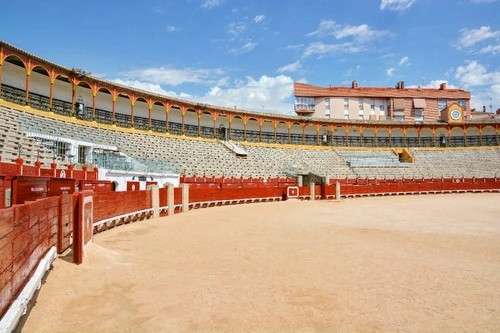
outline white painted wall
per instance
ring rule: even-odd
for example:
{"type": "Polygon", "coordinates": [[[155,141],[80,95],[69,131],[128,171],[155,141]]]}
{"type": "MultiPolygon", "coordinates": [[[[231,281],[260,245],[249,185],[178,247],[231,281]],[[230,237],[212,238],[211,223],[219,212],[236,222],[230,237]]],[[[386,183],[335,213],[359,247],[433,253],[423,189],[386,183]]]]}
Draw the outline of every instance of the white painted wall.
{"type": "Polygon", "coordinates": [[[70,83],[56,79],[54,83],[54,87],[53,98],[56,99],[68,102],[71,102],[72,94],[72,88],[70,83]]]}
{"type": "Polygon", "coordinates": [[[46,96],[50,96],[50,80],[48,76],[43,74],[37,73],[33,71],[32,71],[30,75],[30,93],[34,93],[46,96]]]}
{"type": "Polygon", "coordinates": [[[139,101],[135,101],[134,108],[134,116],[148,118],[149,114],[148,105],[147,103],[141,100],[137,100],[139,101]]]}
{"type": "MultiPolygon", "coordinates": [[[[98,176],[100,180],[105,180],[116,181],[117,183],[116,191],[126,191],[126,187],[127,181],[133,181],[131,177],[135,177],[135,182],[139,176],[146,176],[149,182],[151,181],[151,177],[157,182],[159,187],[166,187],[169,183],[175,185],[173,186],[178,187],[180,183],[180,175],[176,174],[161,174],[151,173],[147,174],[139,172],[133,172],[113,170],[103,169],[99,169],[98,176]]],[[[140,185],[140,190],[146,190],[146,182],[141,180],[140,185]]]]}
{"type": "Polygon", "coordinates": [[[2,84],[4,84],[18,88],[24,90],[26,86],[25,84],[26,76],[26,72],[24,67],[14,65],[4,60],[2,71],[2,84]]]}

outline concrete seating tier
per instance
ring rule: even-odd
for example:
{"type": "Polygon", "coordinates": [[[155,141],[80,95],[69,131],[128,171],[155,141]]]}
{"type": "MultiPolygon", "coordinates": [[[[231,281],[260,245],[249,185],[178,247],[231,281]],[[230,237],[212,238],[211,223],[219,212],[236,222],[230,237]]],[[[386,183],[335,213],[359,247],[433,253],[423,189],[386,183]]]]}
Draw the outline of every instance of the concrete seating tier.
{"type": "Polygon", "coordinates": [[[116,147],[118,152],[126,156],[117,165],[127,169],[143,168],[145,172],[177,173],[189,176],[198,175],[236,177],[283,177],[310,173],[331,178],[396,178],[447,177],[491,177],[500,176],[500,149],[496,147],[471,149],[442,149],[422,148],[410,150],[414,158],[414,163],[401,163],[391,148],[369,150],[327,147],[323,148],[314,147],[270,146],[260,144],[238,143],[247,152],[247,156],[240,157],[233,151],[215,140],[194,139],[177,136],[157,135],[151,132],[140,133],[115,130],[113,126],[101,125],[95,126],[79,124],[2,107],[0,114],[0,141],[2,157],[10,161],[17,157],[17,144],[21,143],[31,155],[23,157],[33,163],[39,150],[45,151],[44,161],[51,162],[52,153],[25,135],[25,133],[45,133],[56,137],[77,140],[116,147]],[[129,165],[132,158],[134,165],[129,165]]]}
{"type": "MultiPolygon", "coordinates": [[[[41,145],[33,139],[26,136],[19,128],[19,119],[20,115],[19,111],[10,109],[10,108],[4,106],[0,106],[0,154],[2,157],[2,161],[14,163],[18,157],[21,157],[26,165],[34,165],[37,160],[41,162],[42,167],[49,167],[53,160],[54,155],[52,151],[41,145]]],[[[59,160],[56,161],[60,167],[66,167],[70,162],[59,160]]]]}

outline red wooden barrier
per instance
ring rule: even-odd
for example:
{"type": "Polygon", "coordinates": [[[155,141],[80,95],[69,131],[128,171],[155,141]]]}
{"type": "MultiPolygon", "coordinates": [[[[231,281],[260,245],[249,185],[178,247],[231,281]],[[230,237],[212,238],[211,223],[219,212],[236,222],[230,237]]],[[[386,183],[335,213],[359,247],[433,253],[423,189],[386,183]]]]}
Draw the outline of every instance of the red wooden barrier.
{"type": "Polygon", "coordinates": [[[87,190],[91,190],[95,192],[108,192],[112,191],[112,182],[108,180],[80,180],[79,183],[79,190],[82,191],[87,190]]]}
{"type": "Polygon", "coordinates": [[[167,206],[167,202],[168,190],[165,186],[164,188],[159,188],[159,205],[160,207],[164,207],[167,206]]]}
{"type": "Polygon", "coordinates": [[[12,205],[25,203],[27,201],[32,201],[43,198],[47,197],[48,185],[49,178],[40,177],[20,176],[15,176],[12,180],[12,184],[11,186],[12,190],[11,195],[12,201],[12,205]]]}
{"type": "Polygon", "coordinates": [[[97,192],[93,193],[94,203],[94,221],[99,221],[120,215],[151,208],[151,195],[150,191],[132,191],[128,192],[97,192]]]}
{"type": "Polygon", "coordinates": [[[74,235],[73,242],[73,249],[72,253],[73,257],[73,262],[80,265],[83,261],[83,257],[85,246],[92,240],[93,234],[93,225],[94,221],[93,206],[94,205],[93,198],[93,192],[87,191],[78,193],[77,206],[77,213],[73,222],[73,231],[74,235]]]}
{"type": "Polygon", "coordinates": [[[74,179],[64,178],[50,178],[49,182],[48,183],[47,196],[58,196],[62,195],[71,194],[75,192],[75,181],[74,179]]]}
{"type": "Polygon", "coordinates": [[[58,236],[57,249],[59,254],[63,253],[66,250],[70,247],[71,243],[71,234],[73,230],[73,213],[74,215],[73,206],[73,195],[63,195],[59,197],[58,236]]]}
{"type": "Polygon", "coordinates": [[[6,177],[2,175],[0,175],[0,209],[5,208],[6,195],[5,190],[6,192],[6,177]]]}
{"type": "Polygon", "coordinates": [[[49,248],[57,244],[58,203],[59,199],[55,196],[0,210],[0,318],[28,280],[39,261],[49,248]]]}
{"type": "Polygon", "coordinates": [[[376,184],[368,184],[364,185],[352,184],[345,184],[341,185],[341,196],[352,195],[384,194],[399,193],[403,194],[408,193],[458,192],[488,190],[496,190],[500,189],[500,182],[495,178],[486,179],[484,178],[479,179],[451,178],[439,178],[441,179],[420,180],[416,183],[411,180],[386,180],[376,184]]]}
{"type": "Polygon", "coordinates": [[[207,189],[190,189],[189,194],[189,203],[205,202],[223,200],[249,199],[256,198],[281,197],[286,189],[281,187],[258,187],[256,188],[228,188],[205,190],[207,189]]]}
{"type": "Polygon", "coordinates": [[[127,191],[139,191],[140,189],[140,182],[138,181],[127,181],[127,191]]]}
{"type": "Polygon", "coordinates": [[[60,176],[57,178],[73,178],[77,180],[82,180],[86,179],[91,180],[97,180],[98,176],[98,170],[97,168],[92,171],[88,171],[85,166],[80,170],[74,170],[72,165],[68,166],[68,170],[62,169],[57,169],[57,164],[51,164],[50,168],[41,168],[40,165],[35,162],[35,166],[25,164],[22,159],[15,163],[0,162],[0,174],[5,175],[7,180],[9,180],[13,177],[18,176],[34,176],[55,177],[60,176]]]}

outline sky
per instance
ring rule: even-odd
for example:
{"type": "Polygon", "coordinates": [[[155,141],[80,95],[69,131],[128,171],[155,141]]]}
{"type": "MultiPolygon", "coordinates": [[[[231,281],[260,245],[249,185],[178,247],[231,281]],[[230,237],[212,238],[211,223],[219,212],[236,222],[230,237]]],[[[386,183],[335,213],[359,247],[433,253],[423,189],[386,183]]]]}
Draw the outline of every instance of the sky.
{"type": "Polygon", "coordinates": [[[438,87],[441,83],[471,91],[471,108],[493,110],[500,109],[500,0],[168,0],[84,0],[18,0],[2,2],[0,6],[0,39],[38,56],[69,68],[79,68],[99,78],[142,89],[195,102],[261,112],[294,115],[293,81],[320,86],[350,86],[354,79],[361,86],[393,87],[401,80],[408,86],[438,87]]]}

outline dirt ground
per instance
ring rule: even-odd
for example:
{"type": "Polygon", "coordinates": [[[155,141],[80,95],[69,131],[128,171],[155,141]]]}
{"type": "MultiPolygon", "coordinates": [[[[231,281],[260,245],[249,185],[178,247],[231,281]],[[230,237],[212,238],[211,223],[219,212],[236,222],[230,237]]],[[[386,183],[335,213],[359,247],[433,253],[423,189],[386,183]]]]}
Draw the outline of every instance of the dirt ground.
{"type": "Polygon", "coordinates": [[[83,265],[76,266],[63,259],[56,260],[32,310],[21,328],[22,332],[500,332],[500,194],[449,194],[445,195],[383,197],[330,201],[293,201],[242,205],[195,210],[182,214],[123,226],[98,234],[86,251],[83,265]]]}

